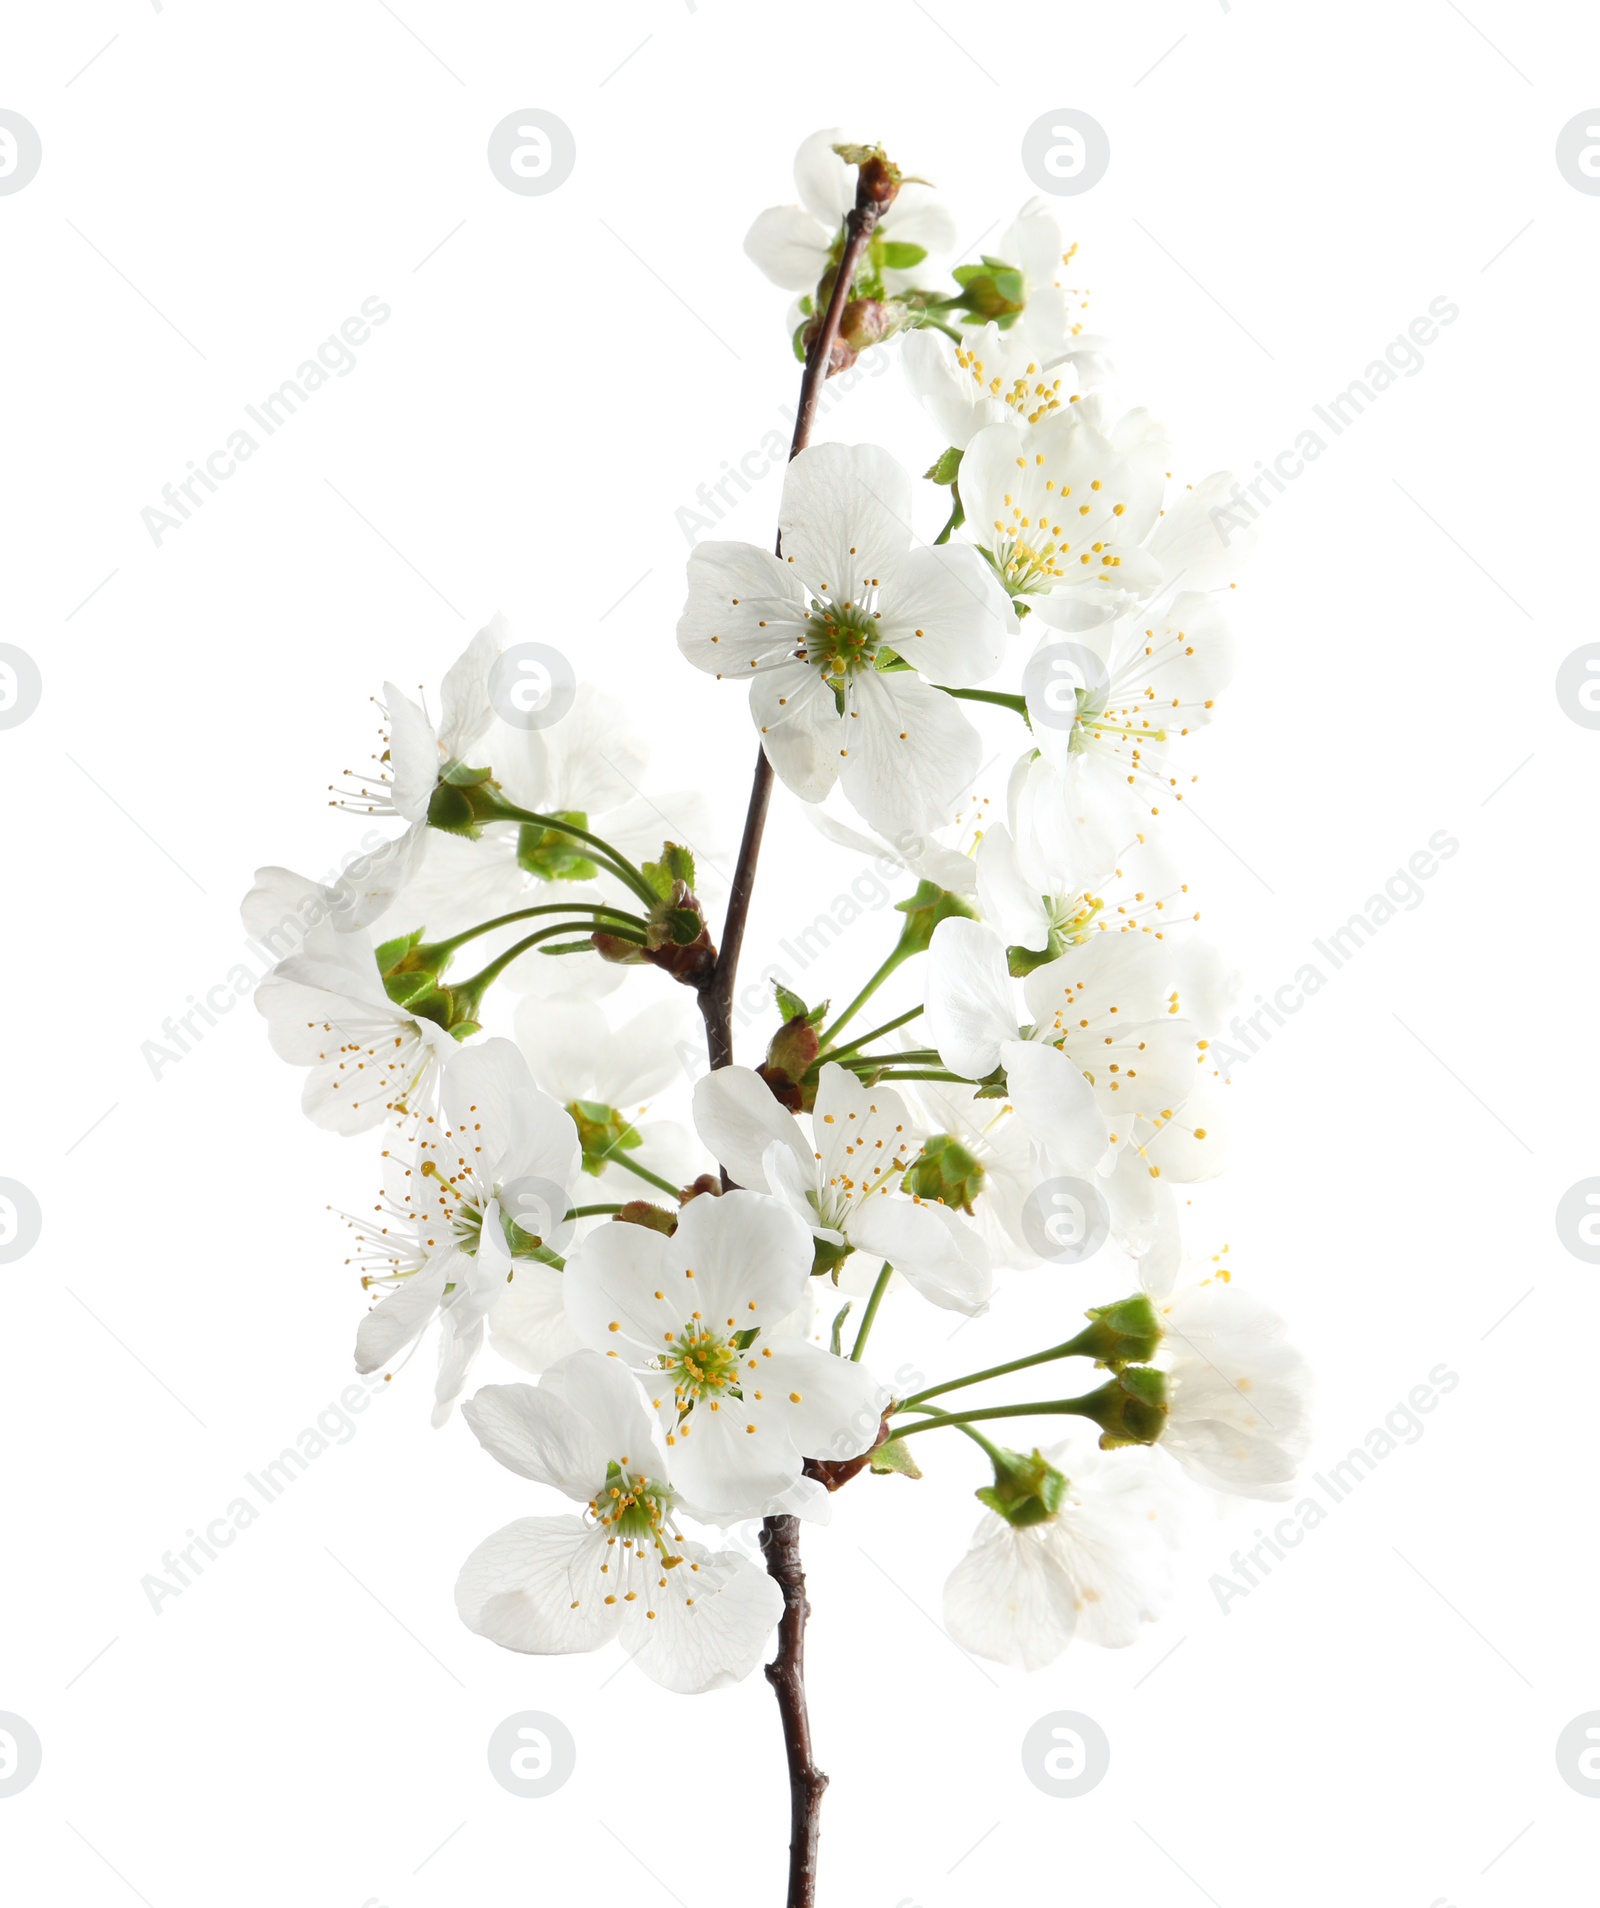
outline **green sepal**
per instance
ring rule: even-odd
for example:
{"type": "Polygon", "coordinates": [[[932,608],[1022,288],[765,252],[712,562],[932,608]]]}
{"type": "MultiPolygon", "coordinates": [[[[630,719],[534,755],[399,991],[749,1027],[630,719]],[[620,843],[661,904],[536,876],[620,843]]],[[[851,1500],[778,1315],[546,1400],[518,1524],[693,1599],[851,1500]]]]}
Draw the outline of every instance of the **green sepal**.
{"type": "Polygon", "coordinates": [[[1059,957],[1059,950],[1053,951],[1048,947],[1038,951],[1014,944],[1006,949],[1008,972],[1012,978],[1024,978],[1036,969],[1059,957]]]}
{"type": "Polygon", "coordinates": [[[841,1336],[844,1325],[853,1307],[853,1301],[847,1301],[833,1319],[830,1338],[830,1348],[833,1355],[842,1357],[841,1344],[841,1336]]]}
{"type": "Polygon", "coordinates": [[[761,1328],[758,1326],[745,1328],[731,1334],[729,1342],[736,1349],[740,1351],[747,1350],[757,1337],[761,1328]]]}
{"type": "Polygon", "coordinates": [[[1141,1292],[1103,1307],[1091,1308],[1085,1314],[1092,1323],[1071,1341],[1070,1355],[1092,1357],[1098,1366],[1117,1372],[1128,1366],[1144,1366],[1154,1357],[1164,1335],[1149,1295],[1141,1292]]]}
{"type": "Polygon", "coordinates": [[[374,952],[380,975],[387,977],[400,967],[412,950],[421,942],[425,929],[420,928],[408,934],[395,937],[379,945],[374,952]]]}
{"type": "Polygon", "coordinates": [[[902,1438],[891,1438],[871,1453],[870,1468],[874,1474],[897,1474],[919,1480],[923,1475],[902,1438]]]}
{"type": "Polygon", "coordinates": [[[903,241],[883,240],[879,249],[879,256],[883,267],[894,270],[910,270],[924,262],[928,255],[926,247],[903,241]]]}
{"type": "MultiPolygon", "coordinates": [[[[584,844],[572,836],[556,829],[525,822],[519,829],[516,860],[523,870],[543,880],[590,881],[599,874],[598,865],[587,855],[584,844]]],[[[586,827],[588,818],[584,811],[561,812],[554,818],[568,822],[577,827],[586,827]]]]}
{"type": "Polygon", "coordinates": [[[813,1234],[813,1262],[811,1270],[811,1276],[833,1275],[836,1279],[839,1269],[851,1253],[852,1249],[847,1243],[836,1245],[813,1234]]]}
{"type": "Polygon", "coordinates": [[[635,1149],[642,1143],[640,1134],[616,1109],[596,1102],[574,1101],[567,1105],[566,1110],[576,1126],[583,1155],[583,1170],[594,1176],[600,1175],[606,1164],[615,1159],[619,1151],[635,1149]]]}
{"type": "Polygon", "coordinates": [[[445,767],[441,778],[443,782],[455,787],[476,787],[492,779],[492,772],[490,768],[475,769],[460,761],[452,761],[445,767]]]}
{"type": "Polygon", "coordinates": [[[1101,1449],[1111,1449],[1133,1444],[1155,1444],[1161,1436],[1166,1425],[1167,1409],[1165,1373],[1151,1366],[1129,1366],[1080,1402],[1083,1414],[1102,1426],[1101,1449]]]}
{"type": "Polygon", "coordinates": [[[444,832],[460,834],[476,840],[480,836],[481,829],[471,790],[442,780],[434,789],[429,801],[427,813],[428,825],[444,832]]]}
{"type": "Polygon", "coordinates": [[[964,454],[962,448],[948,447],[924,474],[925,478],[939,485],[950,486],[955,485],[964,454]]]}
{"type": "Polygon", "coordinates": [[[1054,1520],[1064,1503],[1069,1481],[1035,1448],[1030,1456],[1004,1449],[991,1452],[995,1475],[993,1484],[976,1490],[978,1499],[1016,1528],[1025,1528],[1054,1520]]]}
{"type": "Polygon", "coordinates": [[[986,1176],[983,1165],[971,1151],[951,1134],[937,1133],[929,1137],[901,1180],[901,1190],[917,1198],[972,1214],[974,1201],[983,1193],[986,1176]]]}
{"type": "Polygon", "coordinates": [[[953,918],[976,919],[976,909],[967,901],[924,878],[911,898],[894,905],[907,918],[896,950],[904,956],[927,951],[935,929],[942,920],[953,918]]]}

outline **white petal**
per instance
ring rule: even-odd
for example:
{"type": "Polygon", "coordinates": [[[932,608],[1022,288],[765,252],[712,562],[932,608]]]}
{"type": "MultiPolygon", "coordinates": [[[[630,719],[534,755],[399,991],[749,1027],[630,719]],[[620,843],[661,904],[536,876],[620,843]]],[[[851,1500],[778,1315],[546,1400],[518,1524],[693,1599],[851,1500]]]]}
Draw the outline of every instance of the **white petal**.
{"type": "Polygon", "coordinates": [[[654,1585],[653,1617],[646,1596],[626,1607],[621,1639],[634,1664],[656,1683],[679,1694],[701,1694],[745,1679],[762,1659],[767,1643],[783,1612],[783,1592],[764,1569],[734,1552],[710,1553],[696,1543],[679,1545],[683,1561],[667,1578],[666,1588],[654,1585]]]}
{"type": "Polygon", "coordinates": [[[971,1549],[946,1582],[943,1607],[946,1629],[959,1646],[975,1654],[1029,1670],[1042,1669],[1058,1657],[1070,1641],[1076,1625],[1075,1590],[1037,1527],[1019,1530],[992,1514],[981,1527],[971,1549]]]}
{"type": "Polygon", "coordinates": [[[693,1199],[681,1212],[677,1230],[668,1242],[667,1268],[678,1293],[693,1288],[694,1306],[714,1331],[727,1330],[730,1317],[738,1322],[730,1329],[769,1328],[800,1303],[807,1288],[813,1256],[811,1231],[788,1206],[752,1191],[741,1190],[693,1199]]]}
{"type": "Polygon", "coordinates": [[[356,1370],[365,1375],[386,1365],[419,1336],[437,1312],[456,1256],[451,1250],[436,1255],[422,1271],[413,1274],[392,1290],[364,1317],[358,1329],[356,1347],[356,1370]]]}
{"type": "Polygon", "coordinates": [[[850,1220],[849,1237],[853,1247],[889,1261],[924,1298],[941,1307],[974,1317],[987,1307],[992,1282],[988,1256],[977,1233],[956,1214],[940,1206],[881,1195],[867,1200],[850,1220]]]}
{"type": "Polygon", "coordinates": [[[797,576],[768,551],[750,543],[710,541],[697,545],[687,562],[688,597],[677,627],[678,649],[695,667],[720,677],[747,679],[757,666],[790,653],[802,637],[804,606],[797,576]]]}
{"type": "Polygon", "coordinates": [[[751,680],[750,707],[767,757],[784,785],[803,800],[812,803],[823,801],[834,785],[844,761],[847,719],[839,714],[833,692],[816,666],[792,659],[763,668],[751,680]]]}
{"type": "Polygon", "coordinates": [[[778,1339],[757,1345],[757,1370],[745,1388],[748,1397],[757,1381],[765,1395],[761,1403],[776,1413],[784,1436],[802,1456],[840,1462],[859,1455],[874,1446],[891,1393],[862,1365],[800,1339],[778,1339]]]}
{"type": "Polygon", "coordinates": [[[873,827],[895,840],[927,834],[946,824],[980,768],[982,741],[956,700],[925,684],[914,672],[886,673],[868,670],[852,679],[841,778],[845,796],[873,827]]]}
{"type": "Polygon", "coordinates": [[[607,1559],[608,1541],[603,1527],[589,1526],[577,1517],[527,1517],[509,1524],[478,1545],[463,1565],[454,1591],[458,1611],[469,1628],[506,1648],[533,1654],[560,1654],[591,1651],[612,1639],[621,1624],[620,1605],[607,1606],[600,1567],[607,1559]]]}
{"type": "Polygon", "coordinates": [[[873,580],[911,547],[912,489],[910,475],[887,451],[873,445],[821,444],[804,449],[787,465],[779,518],[784,565],[811,590],[824,592],[835,603],[858,601],[871,590],[873,580]]]}
{"type": "Polygon", "coordinates": [[[1053,1173],[1091,1175],[1100,1169],[1109,1145],[1107,1123],[1091,1086],[1073,1060],[1056,1048],[1039,1042],[1014,1041],[1003,1044],[1000,1061],[1006,1070],[1009,1095],[1026,1130],[1039,1146],[1053,1173]]]}
{"type": "Polygon", "coordinates": [[[784,289],[797,292],[813,292],[827,267],[832,234],[801,206],[770,207],[757,216],[746,235],[743,250],[769,280],[784,289]]]}
{"type": "Polygon", "coordinates": [[[534,1374],[542,1373],[557,1360],[578,1349],[580,1343],[567,1318],[562,1272],[536,1261],[522,1260],[488,1315],[489,1336],[494,1349],[511,1364],[534,1374]]]}
{"type": "Polygon", "coordinates": [[[1015,997],[1002,944],[993,931],[972,920],[949,919],[936,926],[930,945],[924,1025],[927,1037],[951,1070],[973,1080],[984,1079],[998,1067],[1002,1042],[1018,1037],[1015,997]]]}
{"type": "Polygon", "coordinates": [[[767,1084],[750,1069],[730,1066],[706,1074],[694,1085],[693,1115],[699,1135],[738,1185],[761,1193],[770,1190],[763,1168],[763,1153],[772,1142],[782,1143],[809,1173],[815,1164],[796,1119],[778,1103],[767,1084]]]}
{"type": "Polygon", "coordinates": [[[884,568],[880,598],[880,638],[935,684],[968,688],[991,677],[1005,658],[1010,617],[1008,600],[988,563],[971,544],[953,543],[941,546],[913,548],[884,568]]]}

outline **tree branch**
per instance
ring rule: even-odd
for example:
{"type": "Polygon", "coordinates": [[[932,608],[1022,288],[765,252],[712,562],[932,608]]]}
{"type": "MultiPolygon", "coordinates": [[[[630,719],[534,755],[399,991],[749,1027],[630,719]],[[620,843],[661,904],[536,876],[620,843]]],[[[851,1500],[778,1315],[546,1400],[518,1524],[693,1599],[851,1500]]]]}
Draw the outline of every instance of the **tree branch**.
{"type": "Polygon", "coordinates": [[[791,1827],[788,1908],[814,1908],[820,1823],[820,1801],[830,1779],[816,1765],[812,1746],[804,1680],[804,1635],[809,1610],[800,1556],[798,1519],[790,1515],[765,1518],[759,1540],[768,1572],[778,1584],[784,1596],[784,1613],[779,1625],[779,1647],[775,1659],[764,1668],[776,1695],[783,1725],[791,1795],[791,1827]]]}
{"type": "MultiPolygon", "coordinates": [[[[804,1679],[804,1632],[809,1612],[800,1561],[798,1521],[790,1515],[764,1518],[760,1541],[768,1570],[784,1594],[784,1614],[779,1626],[777,1654],[765,1672],[778,1698],[791,1790],[791,1834],[787,1908],[815,1908],[820,1802],[828,1780],[813,1758],[804,1679]]],[[[898,174],[879,156],[859,166],[856,206],[846,218],[846,240],[823,318],[807,351],[789,459],[808,446],[822,384],[831,370],[856,272],[878,222],[898,190],[898,174]]],[[[732,1001],[773,781],[773,770],[763,747],[759,752],[717,960],[697,996],[706,1028],[709,1065],[714,1070],[732,1064],[732,1001]]],[[[724,1189],[733,1184],[724,1170],[724,1189]]],[[[781,557],[781,531],[775,548],[781,557]]]]}

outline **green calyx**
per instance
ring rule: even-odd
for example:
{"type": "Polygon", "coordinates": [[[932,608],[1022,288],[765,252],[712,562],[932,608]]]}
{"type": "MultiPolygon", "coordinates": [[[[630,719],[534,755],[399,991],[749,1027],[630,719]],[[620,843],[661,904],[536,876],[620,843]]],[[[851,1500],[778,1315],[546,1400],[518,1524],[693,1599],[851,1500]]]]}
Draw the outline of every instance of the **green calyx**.
{"type": "Polygon", "coordinates": [[[981,264],[957,267],[950,273],[962,290],[943,302],[943,308],[959,311],[968,322],[979,324],[993,321],[1001,331],[1011,327],[1026,306],[1026,287],[1022,273],[1016,268],[998,259],[983,255],[981,264]]]}
{"type": "Polygon", "coordinates": [[[915,1197],[942,1204],[971,1215],[975,1201],[983,1191],[986,1177],[984,1168],[974,1154],[952,1135],[942,1133],[931,1136],[925,1141],[921,1152],[902,1179],[901,1190],[915,1197]]]}
{"type": "Polygon", "coordinates": [[[424,929],[420,928],[382,943],[375,951],[376,964],[389,999],[399,1006],[410,1007],[435,990],[439,979],[451,962],[453,951],[449,946],[429,944],[422,940],[424,929]]]}
{"type": "Polygon", "coordinates": [[[995,1475],[993,1484],[979,1489],[975,1494],[984,1504],[1015,1527],[1022,1528],[1049,1522],[1057,1516],[1065,1500],[1070,1480],[1050,1464],[1036,1447],[1027,1457],[1013,1450],[990,1449],[995,1475]]]}
{"type": "Polygon", "coordinates": [[[1149,1295],[1139,1293],[1107,1306],[1091,1309],[1085,1314],[1092,1323],[1071,1341],[1066,1355],[1092,1357],[1098,1366],[1117,1372],[1129,1365],[1146,1365],[1155,1355],[1164,1335],[1149,1295]]]}
{"type": "Polygon", "coordinates": [[[583,1157],[583,1170],[596,1177],[622,1150],[637,1148],[641,1143],[641,1135],[617,1109],[595,1102],[578,1100],[567,1104],[566,1110],[577,1128],[583,1157]]]}
{"type": "Polygon", "coordinates": [[[846,1243],[834,1244],[814,1234],[813,1239],[814,1250],[811,1272],[812,1277],[827,1275],[836,1278],[839,1270],[853,1249],[846,1243]]]}
{"type": "Polygon", "coordinates": [[[1099,1389],[1077,1402],[1078,1413],[1101,1425],[1100,1447],[1106,1450],[1134,1444],[1152,1445],[1160,1439],[1166,1424],[1167,1410],[1165,1374],[1151,1366],[1132,1366],[1120,1372],[1099,1389]]]}
{"type": "Polygon", "coordinates": [[[935,928],[944,920],[954,918],[976,918],[976,910],[967,900],[924,878],[910,898],[894,905],[907,918],[895,951],[903,958],[928,951],[935,928]]]}
{"type": "MultiPolygon", "coordinates": [[[[538,878],[548,881],[586,881],[594,879],[599,872],[598,865],[582,850],[582,844],[569,834],[534,824],[524,824],[519,828],[516,860],[522,869],[538,878]]],[[[587,829],[588,813],[581,811],[558,811],[554,818],[587,829]]]]}

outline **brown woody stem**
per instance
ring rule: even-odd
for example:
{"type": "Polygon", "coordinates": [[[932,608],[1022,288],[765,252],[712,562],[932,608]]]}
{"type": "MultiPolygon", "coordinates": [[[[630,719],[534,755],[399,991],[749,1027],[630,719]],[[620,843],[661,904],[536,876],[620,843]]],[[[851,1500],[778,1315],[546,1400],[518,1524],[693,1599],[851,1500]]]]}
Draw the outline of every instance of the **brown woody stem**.
{"type": "MultiPolygon", "coordinates": [[[[760,1539],[767,1570],[782,1590],[784,1601],[776,1657],[764,1670],[780,1705],[791,1795],[791,1841],[786,1908],[815,1908],[821,1797],[829,1781],[814,1760],[804,1680],[804,1638],[808,1609],[800,1560],[798,1519],[785,1515],[765,1518],[760,1539]]],[[[713,1070],[732,1064],[732,1009],[737,970],[772,788],[773,772],[763,748],[758,756],[718,957],[697,996],[706,1028],[709,1064],[713,1070]]],[[[846,217],[846,240],[823,319],[807,352],[789,458],[808,446],[822,384],[829,373],[855,274],[883,211],[892,200],[897,179],[889,180],[881,160],[860,168],[856,207],[846,217]]]]}
{"type": "Polygon", "coordinates": [[[783,1591],[784,1611],[778,1629],[779,1647],[775,1658],[764,1670],[777,1698],[782,1720],[791,1795],[791,1836],[787,1908],[815,1908],[821,1799],[830,1779],[816,1765],[812,1745],[804,1678],[805,1627],[809,1611],[800,1556],[798,1519],[788,1515],[764,1519],[760,1540],[768,1571],[783,1591]]]}

